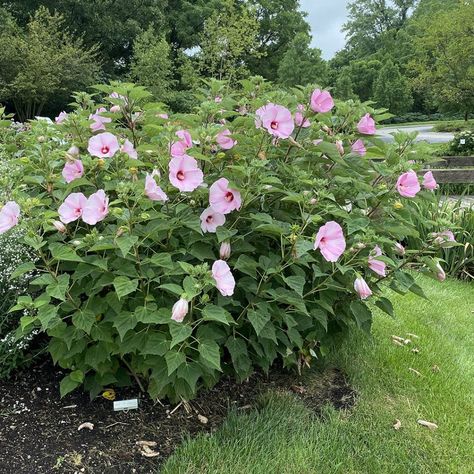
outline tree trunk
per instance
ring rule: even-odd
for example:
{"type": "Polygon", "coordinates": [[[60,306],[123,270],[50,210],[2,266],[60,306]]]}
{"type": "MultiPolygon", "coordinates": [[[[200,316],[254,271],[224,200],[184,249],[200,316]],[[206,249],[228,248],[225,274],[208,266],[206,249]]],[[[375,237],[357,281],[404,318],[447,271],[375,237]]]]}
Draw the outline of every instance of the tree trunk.
{"type": "Polygon", "coordinates": [[[467,123],[469,116],[469,111],[465,111],[464,118],[464,119],[467,123]]]}

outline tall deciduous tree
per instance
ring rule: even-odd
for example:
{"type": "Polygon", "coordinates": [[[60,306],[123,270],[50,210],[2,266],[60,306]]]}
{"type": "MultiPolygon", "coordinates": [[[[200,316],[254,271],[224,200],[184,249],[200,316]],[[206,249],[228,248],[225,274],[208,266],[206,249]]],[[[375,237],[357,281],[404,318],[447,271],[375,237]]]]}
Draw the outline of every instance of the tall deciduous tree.
{"type": "Polygon", "coordinates": [[[466,120],[474,108],[474,5],[472,1],[461,0],[456,8],[445,11],[440,11],[434,15],[428,15],[418,23],[419,33],[415,40],[416,56],[411,65],[412,70],[416,75],[416,87],[429,92],[440,109],[447,111],[464,111],[466,120]]]}
{"type": "Polygon", "coordinates": [[[203,31],[200,38],[199,69],[204,76],[232,82],[246,76],[249,72],[244,58],[259,56],[257,49],[257,41],[258,23],[251,10],[243,6],[238,6],[235,0],[226,0],[221,11],[215,13],[205,22],[203,31]]]}
{"type": "Polygon", "coordinates": [[[156,99],[166,102],[168,98],[172,85],[172,70],[171,49],[165,38],[157,36],[152,29],[148,29],[137,37],[134,43],[130,74],[133,81],[145,86],[152,92],[156,99]]]}
{"type": "Polygon", "coordinates": [[[407,79],[401,75],[399,68],[392,60],[388,59],[380,70],[374,85],[374,100],[382,107],[388,108],[392,114],[400,115],[408,111],[413,104],[413,100],[411,92],[407,79]]]}
{"type": "Polygon", "coordinates": [[[357,97],[354,92],[353,88],[353,84],[349,68],[346,67],[339,73],[335,82],[335,97],[343,100],[356,99],[357,97]]]}
{"type": "Polygon", "coordinates": [[[81,38],[74,37],[67,31],[63,17],[58,14],[50,14],[46,8],[40,8],[30,20],[25,31],[19,29],[0,33],[0,100],[12,103],[20,120],[30,118],[40,113],[47,102],[63,105],[68,101],[72,91],[86,88],[98,79],[100,66],[97,60],[95,48],[85,48],[81,38]]]}
{"type": "Polygon", "coordinates": [[[326,82],[327,70],[326,62],[321,58],[321,50],[310,47],[311,37],[305,33],[300,33],[295,36],[288,49],[281,60],[278,70],[278,81],[283,84],[288,86],[303,85],[310,83],[324,84],[326,82]]]}

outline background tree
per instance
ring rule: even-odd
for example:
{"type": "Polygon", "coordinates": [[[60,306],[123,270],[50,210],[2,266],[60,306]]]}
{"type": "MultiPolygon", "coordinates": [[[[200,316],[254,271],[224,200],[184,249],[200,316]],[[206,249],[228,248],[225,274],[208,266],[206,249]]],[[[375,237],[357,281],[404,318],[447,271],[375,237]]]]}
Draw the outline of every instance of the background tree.
{"type": "Polygon", "coordinates": [[[353,83],[351,78],[350,69],[346,67],[342,69],[341,73],[338,76],[335,82],[335,89],[334,93],[336,98],[344,100],[354,99],[358,98],[354,92],[353,87],[353,83]]]}
{"type": "Polygon", "coordinates": [[[165,11],[167,1],[157,0],[15,0],[3,1],[4,6],[10,11],[17,20],[19,25],[23,27],[29,22],[29,18],[41,7],[48,8],[51,14],[58,12],[64,17],[64,25],[73,35],[83,37],[84,44],[89,48],[99,44],[98,52],[105,72],[109,77],[117,77],[127,72],[132,54],[133,44],[136,37],[151,26],[157,33],[166,30],[165,11]]]}
{"type": "Polygon", "coordinates": [[[72,36],[66,28],[63,17],[57,13],[52,15],[46,8],[40,8],[27,24],[26,31],[19,29],[0,32],[0,101],[9,102],[13,104],[20,120],[25,120],[41,113],[46,103],[54,110],[56,104],[66,105],[72,91],[85,88],[98,80],[100,68],[96,55],[96,49],[84,47],[82,39],[72,36]]]}
{"type": "Polygon", "coordinates": [[[361,59],[351,62],[349,68],[351,80],[352,80],[354,93],[359,97],[361,101],[366,101],[373,97],[374,93],[374,83],[383,64],[378,59],[361,59]]]}
{"type": "Polygon", "coordinates": [[[133,46],[133,57],[131,63],[130,75],[132,80],[147,87],[159,101],[166,102],[169,97],[172,86],[172,70],[173,64],[171,58],[171,48],[164,37],[155,36],[154,32],[151,28],[140,34],[136,39],[133,46]]]}
{"type": "Polygon", "coordinates": [[[304,85],[311,83],[325,84],[327,76],[327,67],[326,63],[322,58],[320,49],[310,47],[311,37],[305,33],[298,33],[290,44],[279,65],[278,70],[278,81],[282,84],[289,86],[304,85]]]}
{"type": "Polygon", "coordinates": [[[434,15],[427,15],[417,23],[418,27],[418,34],[415,40],[416,56],[411,63],[411,68],[415,75],[415,87],[431,94],[435,102],[441,111],[463,111],[466,120],[474,108],[474,2],[460,1],[455,9],[443,10],[434,15]]]}
{"type": "Polygon", "coordinates": [[[407,79],[401,75],[398,66],[389,58],[382,67],[374,84],[374,100],[382,107],[388,108],[390,112],[396,115],[400,115],[408,111],[413,104],[413,100],[410,88],[407,79]]]}
{"type": "Polygon", "coordinates": [[[238,6],[234,0],[226,0],[220,12],[216,12],[205,22],[203,31],[200,38],[199,69],[204,76],[211,77],[221,80],[228,80],[230,83],[248,75],[249,71],[244,60],[245,57],[259,56],[257,49],[257,39],[258,23],[251,11],[244,6],[238,6]]]}
{"type": "Polygon", "coordinates": [[[310,27],[306,19],[306,14],[300,10],[300,0],[239,0],[241,4],[246,4],[255,11],[255,16],[258,23],[257,32],[257,39],[259,55],[250,55],[245,59],[252,74],[256,75],[260,75],[269,80],[275,81],[280,62],[297,34],[301,33],[310,35],[310,27]]]}

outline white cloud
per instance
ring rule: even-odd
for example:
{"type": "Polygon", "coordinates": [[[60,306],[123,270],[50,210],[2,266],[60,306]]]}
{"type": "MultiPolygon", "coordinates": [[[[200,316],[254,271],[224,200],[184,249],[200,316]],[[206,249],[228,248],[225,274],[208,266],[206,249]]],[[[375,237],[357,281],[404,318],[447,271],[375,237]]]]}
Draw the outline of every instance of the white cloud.
{"type": "Polygon", "coordinates": [[[346,7],[349,0],[301,0],[301,9],[309,14],[307,19],[311,26],[313,38],[312,45],[321,49],[323,53],[323,58],[329,59],[333,57],[336,51],[342,49],[345,43],[345,36],[341,29],[347,18],[347,14],[346,7]]]}

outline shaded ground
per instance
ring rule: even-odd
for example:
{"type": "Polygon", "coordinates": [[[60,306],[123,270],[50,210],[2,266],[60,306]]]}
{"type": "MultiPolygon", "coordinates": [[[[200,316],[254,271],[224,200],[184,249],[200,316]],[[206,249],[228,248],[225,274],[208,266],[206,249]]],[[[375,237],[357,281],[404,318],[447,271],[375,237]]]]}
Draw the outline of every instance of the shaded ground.
{"type": "MultiPolygon", "coordinates": [[[[330,403],[337,409],[350,407],[355,402],[355,393],[347,384],[343,375],[338,370],[328,370],[306,382],[296,376],[274,371],[267,377],[257,373],[247,382],[238,384],[229,379],[224,379],[213,389],[203,393],[187,407],[157,403],[141,398],[139,409],[127,412],[113,412],[112,402],[101,397],[91,402],[86,394],[74,393],[61,400],[58,391],[59,381],[63,375],[47,360],[34,367],[28,368],[0,386],[0,474],[38,474],[55,472],[118,473],[152,473],[169,456],[186,435],[193,436],[201,432],[214,432],[222,423],[230,409],[246,412],[258,409],[260,395],[269,390],[291,393],[318,413],[324,404],[330,403]],[[157,443],[149,448],[154,452],[159,452],[158,456],[147,458],[140,453],[139,440],[157,443]],[[94,424],[94,430],[77,428],[86,421],[94,424]]],[[[135,398],[138,394],[132,388],[117,392],[117,399],[135,398]]]]}

